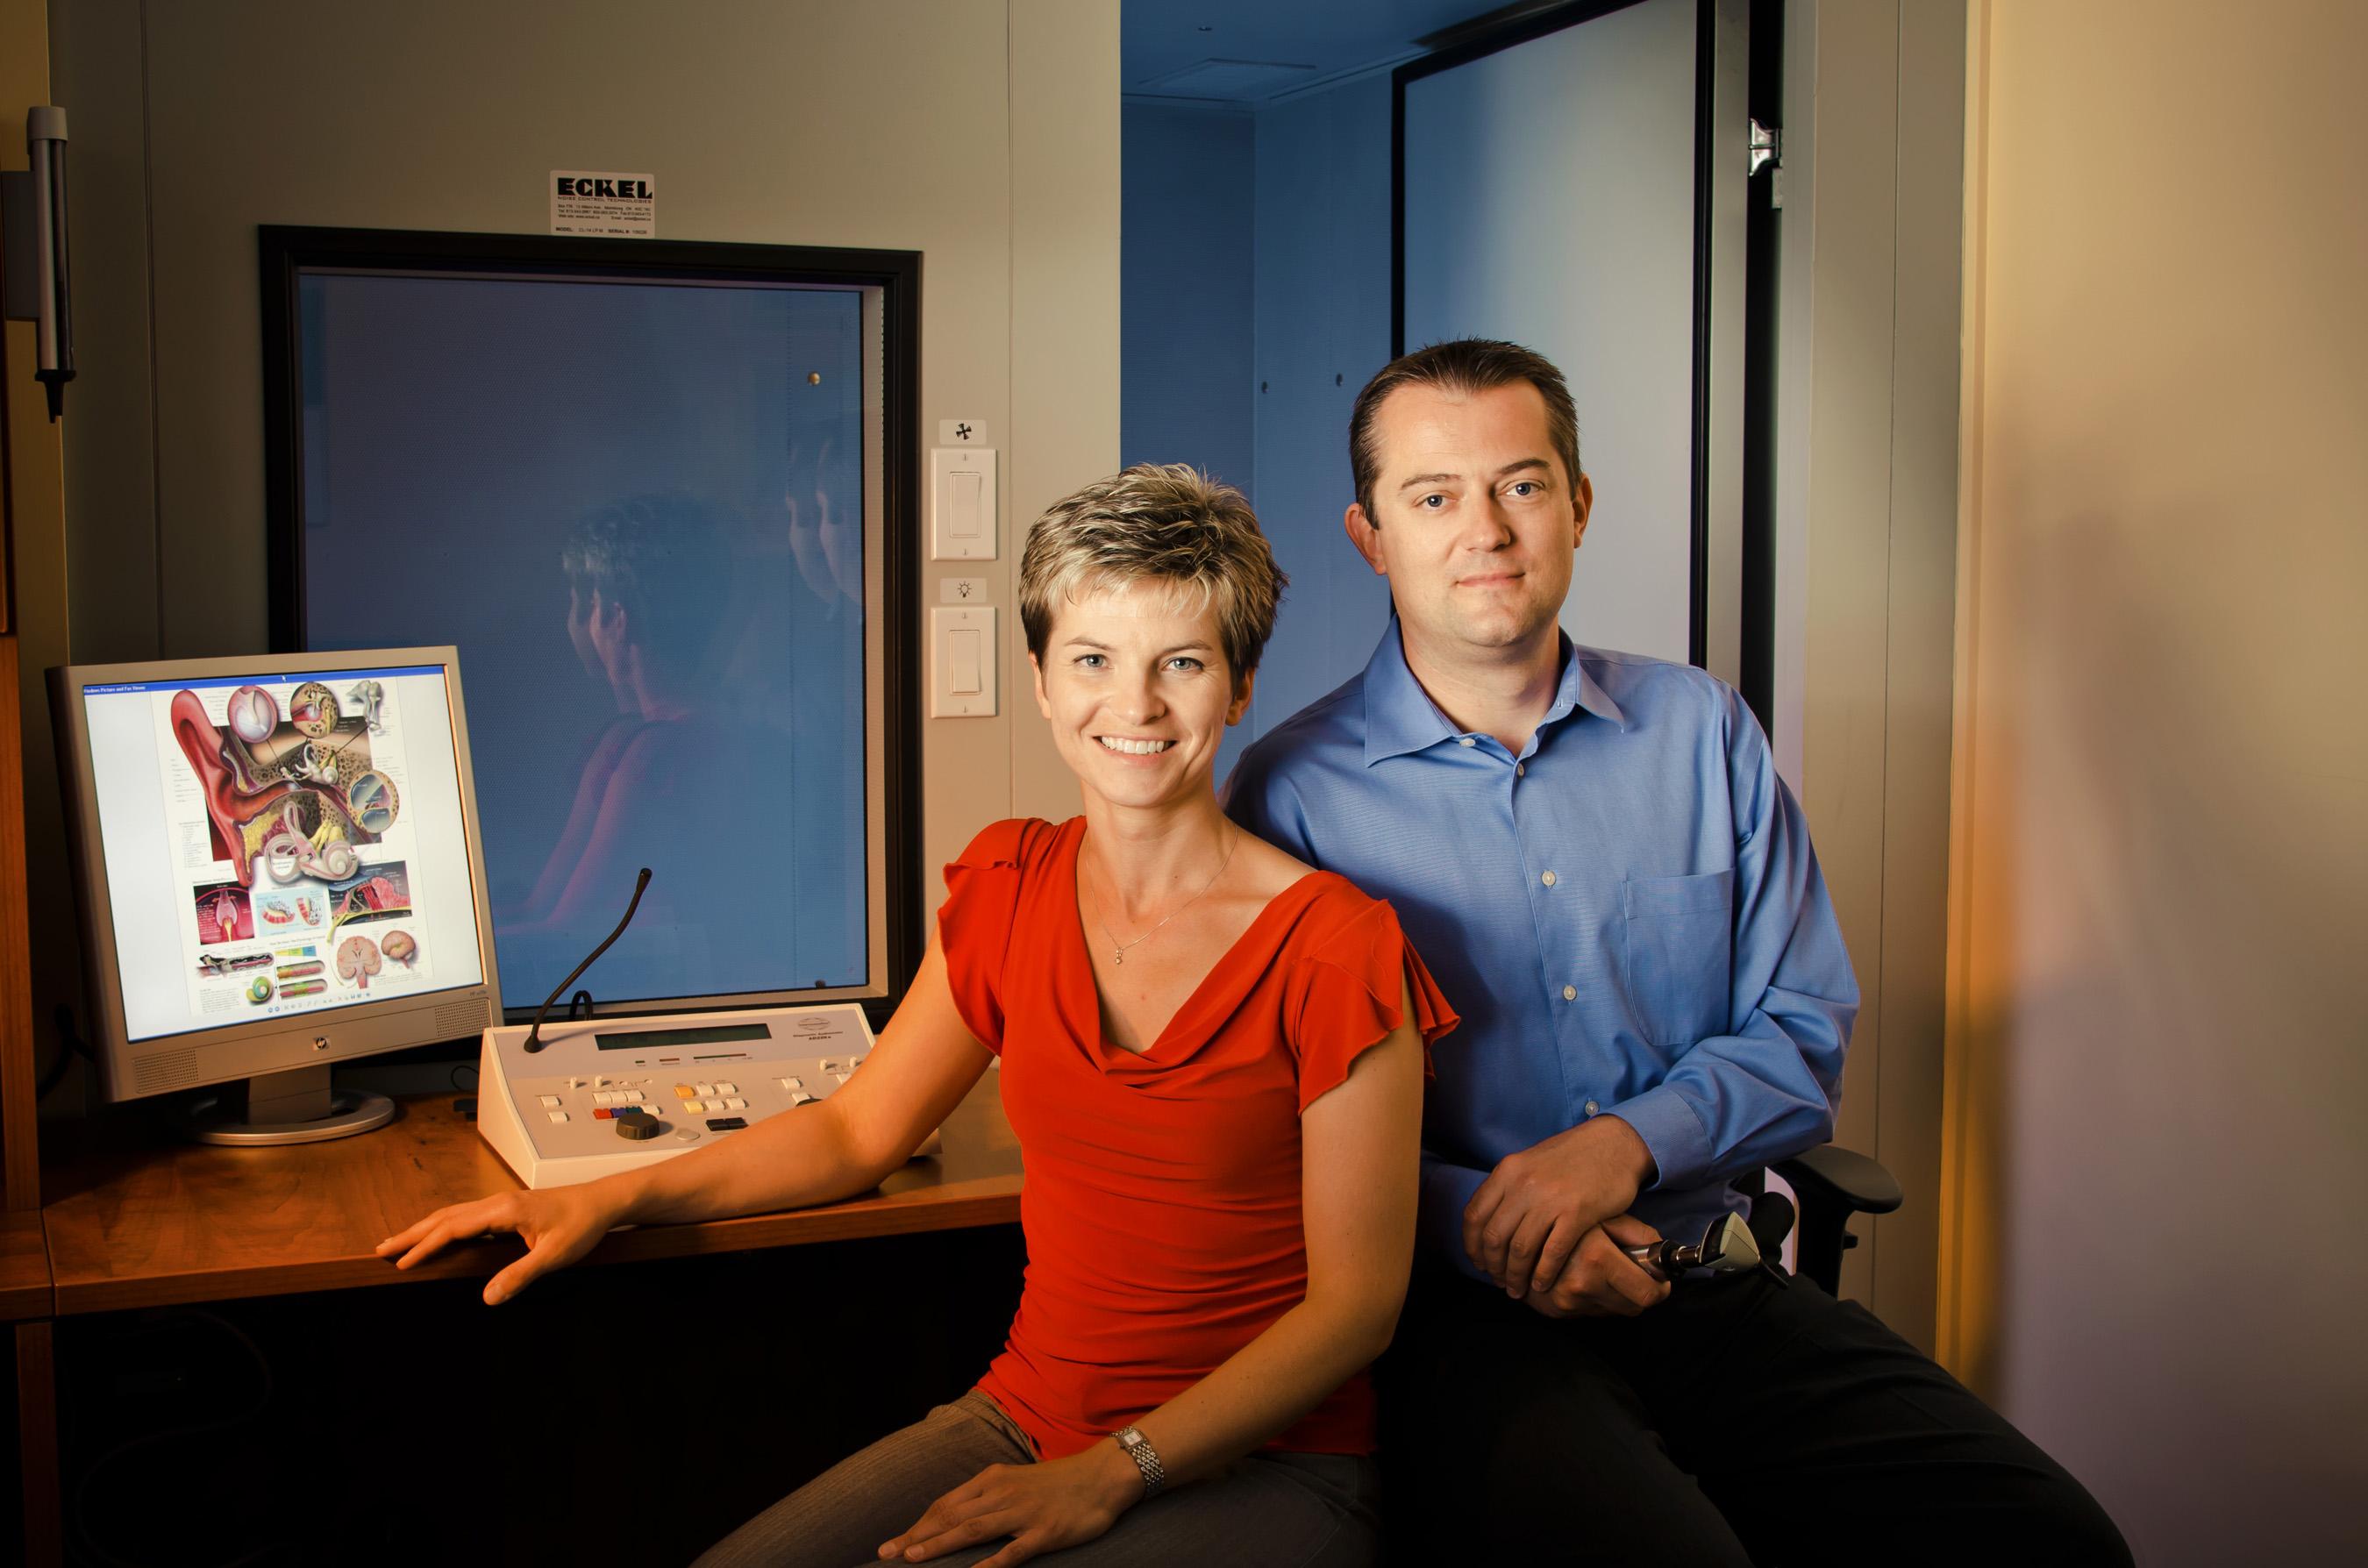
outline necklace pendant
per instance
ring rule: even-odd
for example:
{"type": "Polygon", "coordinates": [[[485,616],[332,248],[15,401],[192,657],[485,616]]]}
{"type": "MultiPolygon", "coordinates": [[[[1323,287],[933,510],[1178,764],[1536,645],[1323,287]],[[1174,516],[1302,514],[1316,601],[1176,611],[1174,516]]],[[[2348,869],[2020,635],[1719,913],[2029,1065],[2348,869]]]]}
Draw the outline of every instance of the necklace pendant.
{"type": "Polygon", "coordinates": [[[1123,965],[1123,949],[1116,949],[1113,953],[1113,965],[1123,965]]]}

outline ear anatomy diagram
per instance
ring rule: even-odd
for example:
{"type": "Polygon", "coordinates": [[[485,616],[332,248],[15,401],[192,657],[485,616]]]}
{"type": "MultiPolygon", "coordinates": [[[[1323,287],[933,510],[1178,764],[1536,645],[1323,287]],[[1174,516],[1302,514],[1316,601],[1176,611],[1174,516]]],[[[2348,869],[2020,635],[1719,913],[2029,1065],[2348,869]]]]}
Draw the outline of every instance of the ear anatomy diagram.
{"type": "Polygon", "coordinates": [[[331,935],[350,923],[367,923],[398,918],[412,914],[406,865],[401,861],[387,861],[365,869],[350,881],[327,887],[331,935]]]}
{"type": "Polygon", "coordinates": [[[352,844],[356,827],[334,797],[319,791],[293,790],[279,799],[277,817],[259,816],[244,825],[243,834],[254,846],[249,856],[259,854],[267,875],[275,882],[287,883],[301,875],[334,881],[353,876],[360,862],[352,844]]]}
{"type": "Polygon", "coordinates": [[[432,874],[418,905],[410,858],[417,834],[437,839],[435,767],[415,773],[405,689],[400,679],[323,678],[298,673],[168,686],[146,698],[150,747],[162,747],[165,849],[173,860],[180,943],[190,966],[180,972],[192,1014],[251,1019],[381,1002],[433,985],[451,941],[429,926],[439,917],[432,874]],[[431,807],[423,820],[416,801],[425,786],[431,807]]]}
{"type": "Polygon", "coordinates": [[[268,881],[283,885],[305,877],[334,883],[352,878],[363,868],[358,847],[380,841],[400,815],[400,800],[391,778],[371,765],[369,738],[384,696],[373,681],[356,686],[367,716],[340,720],[337,698],[321,682],[306,682],[291,693],[284,720],[273,694],[256,685],[238,687],[227,701],[224,727],[214,724],[195,691],[182,690],[172,700],[171,718],[175,737],[203,793],[216,858],[231,860],[240,887],[254,887],[258,865],[268,881]]]}
{"type": "Polygon", "coordinates": [[[373,679],[364,679],[349,689],[345,696],[345,703],[359,715],[368,733],[374,735],[383,733],[384,728],[381,713],[385,690],[381,683],[373,679]]]}
{"type": "Polygon", "coordinates": [[[277,699],[264,688],[250,685],[237,689],[229,700],[228,718],[231,729],[238,738],[251,745],[266,741],[279,725],[280,715],[277,699]]]}
{"type": "Polygon", "coordinates": [[[398,799],[393,785],[381,774],[375,771],[365,771],[353,778],[346,789],[347,801],[357,825],[374,836],[383,835],[393,824],[398,811],[398,799]]]}
{"type": "Polygon", "coordinates": [[[259,741],[250,742],[238,734],[234,726],[222,744],[222,755],[241,791],[253,793],[275,784],[305,781],[335,785],[347,784],[372,767],[368,736],[359,721],[343,722],[323,739],[306,739],[290,725],[277,729],[259,741]]]}
{"type": "Polygon", "coordinates": [[[257,896],[255,902],[256,914],[265,926],[292,930],[312,928],[320,925],[325,909],[323,894],[319,890],[303,889],[290,892],[276,892],[257,896]]]}
{"type": "Polygon", "coordinates": [[[339,715],[338,702],[329,687],[318,682],[308,682],[296,688],[290,701],[290,717],[298,732],[308,738],[319,739],[330,733],[336,726],[339,715]]]}
{"type": "Polygon", "coordinates": [[[235,884],[212,884],[193,889],[197,929],[199,942],[208,945],[230,943],[252,938],[256,934],[247,889],[235,884]]]}

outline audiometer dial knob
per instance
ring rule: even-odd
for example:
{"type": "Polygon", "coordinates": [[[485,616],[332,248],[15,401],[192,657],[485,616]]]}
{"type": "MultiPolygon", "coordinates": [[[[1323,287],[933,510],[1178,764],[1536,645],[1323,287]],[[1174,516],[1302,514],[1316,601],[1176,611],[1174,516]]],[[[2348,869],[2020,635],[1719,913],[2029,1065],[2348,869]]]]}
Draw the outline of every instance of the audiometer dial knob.
{"type": "Polygon", "coordinates": [[[643,1112],[632,1112],[614,1117],[615,1131],[619,1136],[632,1141],[643,1141],[655,1137],[660,1125],[655,1118],[643,1112]]]}

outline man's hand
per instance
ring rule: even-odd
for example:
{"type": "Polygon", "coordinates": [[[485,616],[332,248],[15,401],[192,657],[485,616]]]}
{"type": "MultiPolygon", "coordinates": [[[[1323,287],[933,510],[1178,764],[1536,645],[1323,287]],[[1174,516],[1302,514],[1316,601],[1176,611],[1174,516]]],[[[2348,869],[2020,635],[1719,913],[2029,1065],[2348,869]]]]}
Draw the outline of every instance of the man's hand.
{"type": "Polygon", "coordinates": [[[1551,1318],[1617,1315],[1633,1317],[1667,1298],[1672,1286],[1627,1256],[1624,1248],[1649,1244],[1661,1239],[1655,1228],[1632,1215],[1619,1215],[1587,1232],[1552,1288],[1532,1290],[1522,1299],[1533,1310],[1551,1318]]]}
{"type": "Polygon", "coordinates": [[[937,1500],[908,1530],[879,1547],[880,1558],[918,1562],[1003,1537],[1012,1538],[1003,1549],[980,1563],[979,1568],[1008,1568],[1034,1556],[1093,1540],[1105,1532],[1143,1494],[1143,1480],[1133,1460],[1113,1443],[1104,1442],[1065,1458],[1030,1464],[992,1466],[937,1500]]]}
{"type": "Polygon", "coordinates": [[[1463,1211],[1463,1244],[1474,1264],[1515,1299],[1552,1288],[1588,1233],[1628,1210],[1653,1169],[1652,1155],[1640,1136],[1622,1119],[1607,1114],[1505,1157],[1481,1185],[1463,1211]]]}

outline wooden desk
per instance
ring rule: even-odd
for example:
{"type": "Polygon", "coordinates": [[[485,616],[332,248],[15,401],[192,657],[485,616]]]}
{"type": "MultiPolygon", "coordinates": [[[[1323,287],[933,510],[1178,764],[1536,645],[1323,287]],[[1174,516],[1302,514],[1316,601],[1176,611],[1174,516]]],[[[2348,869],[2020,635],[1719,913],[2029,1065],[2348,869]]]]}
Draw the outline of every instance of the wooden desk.
{"type": "Polygon", "coordinates": [[[29,1211],[0,1211],[0,1322],[13,1323],[52,1316],[51,1279],[40,1214],[29,1211]]]}
{"type": "Polygon", "coordinates": [[[0,1211],[0,1320],[9,1324],[14,1363],[22,1540],[28,1563],[52,1563],[63,1554],[58,1509],[60,1485],[51,1271],[39,1213],[31,1210],[0,1211]]]}
{"type": "MultiPolygon", "coordinates": [[[[243,1148],[129,1140],[130,1146],[92,1148],[44,1178],[52,1199],[42,1210],[57,1316],[419,1280],[488,1277],[519,1255],[512,1238],[462,1245],[400,1274],[371,1251],[378,1242],[435,1209],[519,1186],[471,1121],[453,1115],[450,1093],[403,1099],[393,1124],[350,1139],[279,1148],[243,1148]]],[[[991,1072],[946,1123],[943,1153],[907,1165],[872,1194],[825,1208],[612,1233],[586,1261],[595,1264],[1014,1222],[1018,1217],[1020,1162],[991,1072]]]]}
{"type": "MultiPolygon", "coordinates": [[[[393,1124],[350,1139],[280,1148],[233,1148],[181,1142],[157,1123],[129,1117],[78,1131],[80,1142],[43,1171],[47,1205],[39,1215],[0,1215],[0,1321],[16,1321],[28,1562],[54,1564],[63,1550],[56,1509],[60,1472],[51,1358],[53,1319],[123,1310],[489,1276],[519,1256],[519,1244],[509,1236],[465,1244],[402,1273],[371,1251],[376,1243],[436,1208],[519,1185],[472,1123],[455,1115],[450,1092],[402,1099],[393,1124]]],[[[612,1233],[586,1261],[592,1265],[1016,1223],[1021,1178],[1019,1150],[999,1102],[999,1074],[990,1072],[947,1121],[941,1153],[909,1164],[866,1196],[825,1208],[612,1233]]]]}

